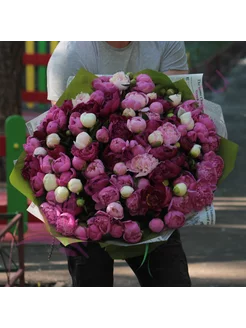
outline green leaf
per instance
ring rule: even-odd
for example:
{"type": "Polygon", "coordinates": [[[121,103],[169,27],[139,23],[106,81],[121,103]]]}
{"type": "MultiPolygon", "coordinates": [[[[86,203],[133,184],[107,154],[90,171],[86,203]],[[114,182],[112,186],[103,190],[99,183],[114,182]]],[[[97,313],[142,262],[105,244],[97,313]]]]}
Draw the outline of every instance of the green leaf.
{"type": "Polygon", "coordinates": [[[137,269],[140,269],[143,265],[145,262],[148,255],[149,248],[149,244],[145,244],[145,251],[144,256],[139,268],[137,269]]]}
{"type": "Polygon", "coordinates": [[[80,69],[65,91],[62,95],[57,102],[57,106],[61,106],[65,100],[75,99],[76,96],[81,92],[87,93],[91,94],[93,92],[92,85],[92,81],[98,77],[84,69],[80,69]]]}
{"type": "Polygon", "coordinates": [[[174,88],[175,86],[174,84],[168,76],[164,74],[163,73],[148,69],[144,69],[146,70],[143,70],[134,74],[134,78],[135,78],[140,74],[145,74],[149,75],[155,84],[158,85],[158,89],[160,84],[161,88],[169,89],[170,88],[174,88]]]}
{"type": "Polygon", "coordinates": [[[221,137],[219,151],[218,150],[218,155],[222,157],[224,161],[224,169],[223,174],[219,181],[219,184],[226,179],[227,176],[231,173],[234,168],[237,156],[239,146],[235,143],[231,141],[221,137]]]}
{"type": "Polygon", "coordinates": [[[175,87],[182,93],[182,101],[191,100],[191,99],[195,99],[193,94],[189,87],[188,86],[184,79],[180,79],[182,80],[179,80],[175,82],[174,83],[175,87]]]}

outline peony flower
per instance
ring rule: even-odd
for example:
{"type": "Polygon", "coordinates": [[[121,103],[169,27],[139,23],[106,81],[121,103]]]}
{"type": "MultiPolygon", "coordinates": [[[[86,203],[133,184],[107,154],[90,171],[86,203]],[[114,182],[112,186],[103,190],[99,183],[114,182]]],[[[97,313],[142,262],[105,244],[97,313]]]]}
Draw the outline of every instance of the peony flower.
{"type": "Polygon", "coordinates": [[[172,144],[176,144],[179,140],[181,136],[181,135],[177,128],[174,124],[168,122],[166,123],[165,123],[160,127],[156,130],[160,131],[163,137],[164,143],[165,145],[169,146],[172,144]]]}
{"type": "Polygon", "coordinates": [[[72,164],[75,169],[79,171],[81,171],[85,170],[87,165],[86,161],[76,156],[74,156],[72,160],[72,164]]]}
{"type": "Polygon", "coordinates": [[[219,136],[215,135],[217,134],[211,134],[211,132],[208,138],[208,142],[203,144],[202,147],[203,152],[206,153],[212,151],[217,152],[219,148],[220,140],[219,136]]]}
{"type": "Polygon", "coordinates": [[[164,180],[168,180],[174,178],[175,178],[179,175],[181,171],[181,167],[180,167],[174,163],[169,160],[166,160],[162,162],[150,173],[149,179],[155,183],[159,183],[161,184],[164,180]]]}
{"type": "Polygon", "coordinates": [[[201,152],[201,145],[196,144],[191,148],[190,153],[190,155],[194,158],[196,158],[200,156],[201,152]]]}
{"type": "Polygon", "coordinates": [[[65,236],[70,236],[74,235],[76,229],[78,224],[73,215],[69,213],[62,213],[58,218],[56,224],[56,228],[57,232],[58,232],[65,236]]]}
{"type": "Polygon", "coordinates": [[[153,92],[155,85],[152,80],[151,77],[146,74],[139,74],[136,78],[136,87],[135,85],[134,90],[136,90],[140,92],[149,93],[153,92]]]}
{"type": "Polygon", "coordinates": [[[110,149],[115,153],[122,153],[122,149],[126,146],[126,142],[123,139],[119,138],[115,138],[111,141],[110,145],[110,149]]]}
{"type": "Polygon", "coordinates": [[[157,218],[153,218],[149,223],[149,229],[154,232],[157,233],[161,232],[164,228],[164,223],[161,219],[157,218]]]}
{"type": "Polygon", "coordinates": [[[97,159],[96,159],[88,165],[88,166],[84,172],[85,177],[88,179],[94,178],[95,177],[99,175],[104,173],[105,172],[105,168],[103,162],[101,160],[97,159]]]}
{"type": "Polygon", "coordinates": [[[203,156],[204,161],[209,161],[215,169],[217,173],[217,177],[219,178],[222,176],[223,172],[224,164],[223,158],[217,155],[212,151],[205,153],[204,158],[203,156]]]}
{"type": "Polygon", "coordinates": [[[125,199],[131,196],[134,191],[134,189],[130,186],[124,186],[120,189],[120,193],[122,197],[123,198],[125,199]]]}
{"type": "Polygon", "coordinates": [[[47,154],[47,150],[46,152],[45,148],[41,147],[38,147],[34,150],[33,155],[33,156],[37,156],[35,157],[40,156],[45,156],[47,154]]]}
{"type": "Polygon", "coordinates": [[[160,211],[164,208],[168,206],[172,198],[172,194],[170,188],[163,185],[164,184],[158,184],[160,185],[150,186],[146,187],[145,192],[146,198],[146,202],[149,208],[155,211],[160,211]]]}
{"type": "Polygon", "coordinates": [[[149,154],[141,154],[143,155],[138,155],[134,157],[131,161],[126,163],[127,166],[129,171],[136,173],[137,173],[136,177],[140,177],[145,176],[152,172],[157,166],[159,162],[158,161],[158,160],[151,155],[149,154]]]}
{"type": "Polygon", "coordinates": [[[71,152],[73,156],[79,157],[80,158],[85,161],[91,162],[95,160],[97,158],[99,150],[99,144],[98,142],[94,142],[82,149],[78,149],[74,146],[72,146],[71,152]]]}
{"type": "Polygon", "coordinates": [[[146,203],[146,199],[144,191],[139,189],[134,192],[133,192],[131,196],[126,199],[126,207],[128,208],[130,216],[146,215],[146,214],[148,210],[148,206],[146,203]]]}
{"type": "Polygon", "coordinates": [[[36,172],[38,173],[30,179],[31,187],[36,197],[41,197],[44,193],[44,186],[43,181],[45,174],[40,172],[36,172]]]}
{"type": "Polygon", "coordinates": [[[80,120],[81,122],[84,127],[89,128],[93,128],[96,123],[96,119],[97,121],[96,115],[93,113],[83,113],[82,115],[81,113],[80,120]]]}
{"type": "Polygon", "coordinates": [[[130,221],[127,221],[123,222],[124,230],[123,239],[127,242],[132,243],[136,243],[140,241],[142,237],[142,233],[139,226],[137,222],[129,220],[130,221]]]}
{"type": "Polygon", "coordinates": [[[185,214],[189,214],[193,209],[193,204],[192,206],[191,200],[188,194],[187,194],[183,197],[173,197],[169,205],[168,210],[169,211],[177,211],[181,212],[185,214]]]}
{"type": "Polygon", "coordinates": [[[59,130],[59,126],[58,122],[54,121],[52,121],[48,123],[46,130],[47,134],[57,133],[59,130]]]}
{"type": "Polygon", "coordinates": [[[83,126],[80,119],[81,114],[77,112],[74,112],[70,115],[68,128],[75,137],[83,131],[83,126]]]}
{"type": "Polygon", "coordinates": [[[156,158],[160,161],[164,161],[165,160],[174,158],[178,152],[178,148],[175,146],[169,146],[161,145],[163,146],[153,148],[149,151],[149,155],[150,154],[156,158]]]}
{"type": "Polygon", "coordinates": [[[129,76],[125,75],[125,73],[123,72],[117,72],[111,77],[109,81],[115,85],[120,91],[126,90],[130,85],[130,80],[129,76]]]}
{"type": "Polygon", "coordinates": [[[52,170],[56,173],[60,173],[65,172],[69,170],[71,166],[71,161],[69,157],[63,153],[60,153],[60,157],[53,161],[52,164],[52,170]]]}
{"type": "Polygon", "coordinates": [[[72,99],[72,104],[74,109],[78,104],[82,103],[86,103],[84,104],[88,103],[89,99],[90,101],[90,95],[88,93],[84,93],[82,92],[78,94],[75,98],[76,99],[72,99]]]}
{"type": "Polygon", "coordinates": [[[73,178],[68,182],[68,186],[67,184],[69,190],[74,193],[79,193],[83,190],[83,186],[80,180],[75,178],[73,178]]]}
{"type": "Polygon", "coordinates": [[[185,217],[183,213],[178,211],[170,211],[166,216],[165,214],[164,221],[165,223],[168,228],[173,229],[177,229],[183,226],[185,222],[185,217]]]}
{"type": "Polygon", "coordinates": [[[191,114],[190,112],[186,112],[182,114],[179,118],[180,118],[181,124],[185,125],[187,130],[188,130],[188,131],[193,129],[194,127],[194,123],[195,125],[193,118],[192,120],[191,114]]]}
{"type": "Polygon", "coordinates": [[[63,203],[67,200],[69,196],[69,192],[67,188],[62,186],[58,186],[55,190],[55,198],[58,203],[63,203]]]}
{"type": "Polygon", "coordinates": [[[123,116],[128,117],[135,117],[136,116],[136,112],[131,108],[125,108],[122,114],[123,116]]]}
{"type": "Polygon", "coordinates": [[[77,135],[76,140],[74,143],[75,147],[81,150],[82,149],[86,148],[86,147],[92,143],[92,139],[89,134],[85,132],[82,132],[77,135]]]}
{"type": "Polygon", "coordinates": [[[150,108],[150,112],[160,114],[162,114],[164,110],[163,111],[163,106],[160,102],[156,101],[157,102],[152,102],[149,107],[150,108]]]}
{"type": "Polygon", "coordinates": [[[127,140],[131,139],[132,133],[128,130],[126,122],[128,120],[124,117],[119,115],[112,115],[110,116],[109,133],[110,139],[120,138],[126,141],[127,140]]]}
{"type": "Polygon", "coordinates": [[[133,178],[129,175],[125,175],[119,176],[115,175],[111,175],[110,180],[111,185],[118,189],[120,191],[122,187],[127,186],[129,186],[133,187],[134,183],[133,178]]]}
{"type": "Polygon", "coordinates": [[[197,175],[198,179],[204,179],[209,184],[214,191],[216,189],[216,185],[218,181],[217,171],[216,170],[212,163],[211,163],[208,161],[203,161],[197,164],[197,175]]]}
{"type": "Polygon", "coordinates": [[[78,226],[75,230],[74,233],[75,237],[83,241],[86,241],[88,238],[87,228],[82,226],[78,226]]]}
{"type": "Polygon", "coordinates": [[[55,193],[52,189],[52,191],[47,192],[46,197],[46,201],[50,204],[55,206],[57,202],[56,201],[55,197],[55,193]]]}
{"type": "Polygon", "coordinates": [[[43,157],[39,157],[39,162],[41,171],[44,173],[51,173],[52,171],[52,166],[53,158],[48,155],[47,155],[43,157]]]}
{"type": "Polygon", "coordinates": [[[46,219],[47,219],[48,223],[52,225],[55,225],[61,213],[60,209],[56,206],[54,206],[46,202],[45,202],[41,204],[40,207],[44,214],[46,219]]]}
{"type": "Polygon", "coordinates": [[[145,120],[140,117],[133,117],[127,121],[127,126],[129,130],[133,133],[139,133],[143,132],[146,128],[146,124],[145,120]]]}
{"type": "Polygon", "coordinates": [[[36,148],[40,147],[41,145],[40,141],[36,138],[34,138],[30,136],[28,136],[27,139],[27,143],[23,145],[23,147],[25,151],[28,155],[33,155],[34,152],[36,148]]]}
{"type": "Polygon", "coordinates": [[[157,131],[155,131],[148,136],[148,141],[152,147],[158,147],[162,145],[163,143],[163,137],[161,131],[155,130],[157,131]]]}
{"type": "Polygon", "coordinates": [[[144,178],[140,178],[137,182],[137,185],[138,189],[143,189],[150,185],[150,183],[148,179],[144,178]]]}
{"type": "Polygon", "coordinates": [[[114,188],[116,187],[109,186],[104,188],[96,194],[93,195],[92,198],[96,203],[95,208],[98,210],[104,208],[106,208],[109,204],[113,202],[117,202],[119,199],[120,198],[118,189],[114,188]]]}
{"type": "Polygon", "coordinates": [[[152,93],[148,93],[147,95],[150,100],[154,100],[157,99],[157,93],[153,92],[152,93]]]}
{"type": "Polygon", "coordinates": [[[109,185],[109,179],[108,175],[104,173],[105,174],[101,174],[89,180],[87,180],[87,182],[84,188],[86,193],[91,196],[101,191],[101,190],[109,185]]]}
{"type": "Polygon", "coordinates": [[[44,175],[43,181],[44,187],[46,191],[51,191],[56,189],[58,185],[57,182],[56,176],[53,174],[49,174],[51,173],[44,175]]]}
{"type": "Polygon", "coordinates": [[[198,211],[202,210],[205,206],[208,206],[212,204],[213,198],[213,191],[211,187],[207,182],[206,180],[199,180],[195,183],[190,185],[189,189],[188,190],[188,194],[192,204],[194,211],[198,211]]]}
{"type": "Polygon", "coordinates": [[[170,95],[169,98],[171,101],[171,103],[173,107],[177,107],[181,102],[182,96],[179,92],[179,94],[170,95]]]}
{"type": "Polygon", "coordinates": [[[109,131],[104,127],[102,127],[102,128],[98,130],[96,134],[96,139],[99,141],[97,142],[106,143],[109,141],[109,131]]]}
{"type": "Polygon", "coordinates": [[[188,189],[190,185],[190,184],[195,183],[193,182],[197,182],[196,181],[194,177],[191,173],[187,171],[183,171],[181,176],[174,180],[173,183],[174,186],[178,184],[184,183],[187,187],[188,189]]]}
{"type": "Polygon", "coordinates": [[[143,93],[134,91],[135,92],[129,92],[125,97],[125,99],[121,102],[121,106],[123,109],[130,108],[136,111],[141,109],[145,107],[148,103],[149,100],[147,96],[143,93]]]}
{"type": "Polygon", "coordinates": [[[61,140],[58,134],[54,133],[53,133],[49,135],[48,135],[46,139],[46,143],[49,148],[56,148],[54,147],[60,144],[60,140],[61,140]]]}
{"type": "Polygon", "coordinates": [[[175,185],[173,189],[174,194],[177,196],[183,196],[185,195],[187,191],[187,187],[185,183],[179,183],[175,185]]]}
{"type": "Polygon", "coordinates": [[[83,203],[83,200],[81,199],[77,199],[76,195],[73,192],[68,199],[64,202],[62,204],[62,211],[68,213],[69,213],[75,216],[79,215],[83,210],[83,205],[85,204],[82,204],[82,206],[79,206],[82,200],[83,203]]]}
{"type": "Polygon", "coordinates": [[[124,226],[122,222],[118,220],[116,220],[112,223],[111,227],[110,232],[109,232],[113,238],[121,238],[123,234],[124,230],[124,226]]]}
{"type": "Polygon", "coordinates": [[[106,211],[110,216],[111,217],[115,219],[120,220],[124,218],[124,211],[122,205],[118,202],[112,202],[107,206],[106,211]]]}
{"type": "Polygon", "coordinates": [[[118,162],[120,163],[116,163],[113,169],[113,171],[115,174],[120,176],[125,175],[127,171],[127,167],[126,166],[123,162],[118,162]]]}
{"type": "Polygon", "coordinates": [[[108,234],[111,228],[111,219],[110,215],[105,212],[101,211],[97,211],[99,212],[96,212],[95,216],[91,218],[87,221],[87,222],[89,229],[91,225],[93,225],[97,226],[103,235],[108,234]]]}

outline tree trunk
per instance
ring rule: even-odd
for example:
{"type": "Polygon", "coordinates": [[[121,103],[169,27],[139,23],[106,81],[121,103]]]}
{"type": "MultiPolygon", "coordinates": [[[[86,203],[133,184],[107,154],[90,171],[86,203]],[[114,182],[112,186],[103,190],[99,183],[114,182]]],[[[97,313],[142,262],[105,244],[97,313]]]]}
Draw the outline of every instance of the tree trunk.
{"type": "MultiPolygon", "coordinates": [[[[11,115],[17,114],[21,114],[21,87],[23,75],[23,69],[22,60],[25,48],[25,41],[0,41],[0,134],[4,134],[4,126],[6,118],[11,115]]],[[[6,180],[5,163],[5,158],[0,158],[0,182],[1,182],[6,180]]]]}
{"type": "Polygon", "coordinates": [[[0,134],[4,133],[4,123],[6,118],[11,115],[17,114],[21,114],[21,87],[23,75],[23,70],[22,59],[25,47],[25,41],[0,41],[0,134]]]}

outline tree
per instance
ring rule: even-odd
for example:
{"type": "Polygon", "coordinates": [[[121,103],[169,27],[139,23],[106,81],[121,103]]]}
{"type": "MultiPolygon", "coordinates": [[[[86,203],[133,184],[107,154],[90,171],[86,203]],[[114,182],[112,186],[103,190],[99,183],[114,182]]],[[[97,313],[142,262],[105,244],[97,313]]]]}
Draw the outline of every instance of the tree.
{"type": "MultiPolygon", "coordinates": [[[[23,75],[23,69],[22,60],[25,48],[25,41],[0,41],[0,134],[4,134],[4,126],[6,118],[11,115],[17,114],[21,114],[21,87],[23,75]]],[[[0,181],[5,181],[5,169],[4,160],[0,157],[0,164],[1,168],[0,173],[0,181]]]]}

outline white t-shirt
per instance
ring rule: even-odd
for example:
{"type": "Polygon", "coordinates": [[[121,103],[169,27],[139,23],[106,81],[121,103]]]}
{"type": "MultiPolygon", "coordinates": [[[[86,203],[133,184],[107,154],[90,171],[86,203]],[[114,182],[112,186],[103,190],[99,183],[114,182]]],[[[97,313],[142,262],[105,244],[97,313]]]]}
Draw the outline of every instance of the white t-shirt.
{"type": "Polygon", "coordinates": [[[65,90],[69,76],[75,76],[79,69],[83,68],[95,74],[113,74],[119,71],[130,72],[137,72],[144,69],[151,69],[163,72],[170,70],[188,70],[187,60],[184,42],[178,41],[133,41],[127,46],[123,48],[115,48],[111,46],[106,42],[102,41],[60,41],[49,61],[47,69],[47,82],[48,100],[57,101],[65,90]]]}

